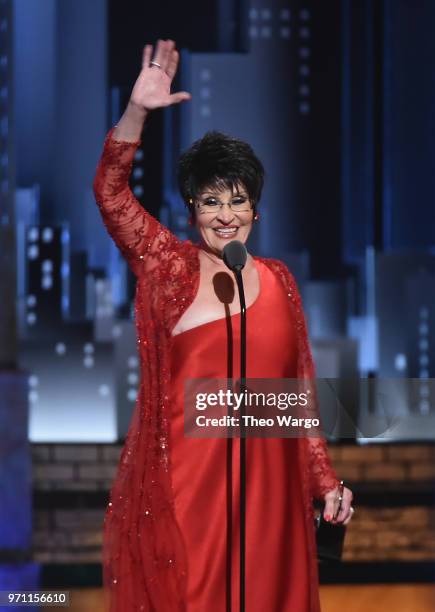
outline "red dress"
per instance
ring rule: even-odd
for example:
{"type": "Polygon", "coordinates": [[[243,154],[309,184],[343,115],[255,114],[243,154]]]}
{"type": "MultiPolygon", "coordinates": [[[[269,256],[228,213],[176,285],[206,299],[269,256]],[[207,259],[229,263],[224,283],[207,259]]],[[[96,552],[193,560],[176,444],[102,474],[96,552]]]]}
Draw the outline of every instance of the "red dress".
{"type": "MultiPolygon", "coordinates": [[[[227,461],[227,440],[223,438],[203,439],[184,437],[183,402],[184,380],[190,378],[211,378],[240,377],[240,313],[229,317],[232,333],[228,333],[227,320],[223,318],[197,326],[175,336],[172,348],[172,400],[171,437],[172,478],[177,520],[184,538],[188,559],[187,612],[223,612],[229,592],[227,554],[231,549],[232,565],[232,610],[239,610],[239,460],[240,438],[233,438],[232,463],[227,461]],[[232,498],[232,538],[227,541],[227,505],[232,498]],[[227,496],[227,469],[232,473],[232,496],[227,496]]],[[[295,439],[261,438],[248,438],[246,446],[247,457],[246,573],[246,608],[248,612],[309,612],[308,544],[305,529],[302,488],[295,439]]],[[[247,310],[247,378],[296,378],[297,342],[294,322],[288,315],[287,298],[277,278],[262,262],[256,262],[260,277],[261,290],[257,300],[247,310]]]]}
{"type": "MultiPolygon", "coordinates": [[[[204,374],[204,363],[211,365],[221,374],[223,365],[204,331],[215,334],[222,322],[212,323],[174,338],[172,331],[197,294],[200,282],[199,246],[188,240],[181,240],[144,209],[132,193],[128,183],[138,143],[114,141],[112,129],[107,135],[93,185],[97,203],[105,225],[136,277],[135,319],[140,367],[139,392],[111,490],[104,520],[102,560],[103,582],[110,598],[110,612],[184,612],[199,606],[200,597],[208,598],[204,610],[220,609],[224,590],[222,539],[218,543],[215,521],[224,522],[222,497],[211,505],[209,495],[222,495],[221,461],[211,461],[214,480],[208,483],[200,479],[207,455],[200,455],[201,462],[195,466],[191,456],[180,462],[184,443],[176,424],[179,399],[171,376],[181,377],[181,355],[194,337],[196,350],[204,350],[210,358],[196,364],[204,374]],[[212,514],[207,526],[201,517],[202,511],[212,514]],[[191,466],[189,488],[185,486],[187,465],[191,466]],[[198,544],[205,532],[207,547],[198,544]],[[207,564],[208,581],[201,564],[207,564]],[[214,595],[220,597],[219,605],[214,603],[214,595]]],[[[313,517],[313,498],[321,499],[339,483],[329,458],[324,437],[308,437],[284,440],[248,439],[249,501],[247,562],[248,566],[247,611],[264,609],[273,612],[289,609],[319,612],[318,574],[313,517]],[[293,605],[292,596],[303,599],[293,605]]],[[[294,277],[281,260],[255,257],[266,289],[247,312],[255,319],[255,336],[250,336],[250,343],[260,348],[250,352],[249,372],[280,375],[282,371],[297,373],[297,379],[315,378],[315,374],[300,296],[294,277]],[[271,310],[264,310],[266,301],[285,298],[271,310]]],[[[207,440],[197,440],[200,447],[212,454],[223,440],[210,445],[207,440]]],[[[234,479],[234,520],[237,527],[237,479],[234,479]]],[[[190,355],[189,374],[193,370],[195,359],[193,351],[190,355]]],[[[238,316],[230,318],[237,328],[238,316]]],[[[237,363],[237,341],[233,363],[237,363]]],[[[236,610],[237,591],[232,599],[236,610]]],[[[313,403],[313,417],[318,415],[313,403]]],[[[234,458],[238,447],[235,439],[234,458]]]]}

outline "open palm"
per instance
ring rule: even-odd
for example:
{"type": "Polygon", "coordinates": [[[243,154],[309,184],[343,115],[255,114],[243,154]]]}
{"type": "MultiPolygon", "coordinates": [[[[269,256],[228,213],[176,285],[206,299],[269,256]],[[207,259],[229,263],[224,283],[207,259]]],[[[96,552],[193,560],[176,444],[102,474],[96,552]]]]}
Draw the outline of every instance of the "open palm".
{"type": "Polygon", "coordinates": [[[179,60],[179,54],[175,47],[175,42],[171,40],[158,40],[155,54],[152,58],[153,46],[148,44],[144,47],[143,56],[142,69],[132,91],[130,99],[132,103],[147,110],[152,110],[157,108],[166,107],[190,99],[190,94],[183,91],[171,94],[171,85],[177,69],[179,60]],[[150,64],[151,60],[160,66],[150,64]]]}

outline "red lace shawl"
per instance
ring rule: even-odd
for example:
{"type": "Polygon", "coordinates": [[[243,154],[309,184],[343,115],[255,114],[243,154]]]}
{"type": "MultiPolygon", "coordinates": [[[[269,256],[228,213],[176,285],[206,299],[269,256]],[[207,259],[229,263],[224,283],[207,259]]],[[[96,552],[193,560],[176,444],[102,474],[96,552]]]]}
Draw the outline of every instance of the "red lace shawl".
{"type": "MultiPolygon", "coordinates": [[[[171,344],[171,331],[183,313],[193,301],[199,286],[199,245],[179,239],[141,206],[129,188],[128,182],[136,149],[139,144],[117,141],[112,138],[113,127],[107,135],[94,181],[94,193],[105,225],[137,278],[135,309],[138,350],[140,358],[141,380],[137,401],[119,463],[105,515],[102,558],[104,587],[109,591],[111,612],[134,611],[180,612],[185,610],[186,556],[181,535],[175,519],[170,467],[169,428],[168,416],[170,412],[169,399],[171,344]]],[[[303,437],[299,440],[300,464],[303,470],[303,488],[309,544],[311,575],[311,612],[319,611],[317,563],[312,498],[321,498],[339,483],[329,460],[324,438],[303,437]]],[[[279,276],[287,291],[289,304],[297,322],[298,340],[298,378],[315,378],[314,370],[300,297],[294,278],[282,261],[257,257],[279,276]]]]}

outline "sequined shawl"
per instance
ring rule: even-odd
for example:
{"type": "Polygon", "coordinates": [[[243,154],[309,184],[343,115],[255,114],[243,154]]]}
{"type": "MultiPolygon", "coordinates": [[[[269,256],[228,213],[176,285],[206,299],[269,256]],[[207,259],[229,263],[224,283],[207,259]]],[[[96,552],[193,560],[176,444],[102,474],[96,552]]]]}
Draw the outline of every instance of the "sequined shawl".
{"type": "MultiPolygon", "coordinates": [[[[182,535],[176,522],[171,481],[169,440],[171,331],[183,313],[193,301],[198,290],[200,273],[199,246],[188,240],[181,240],[142,207],[133,194],[128,184],[135,152],[140,142],[132,143],[113,140],[113,127],[107,134],[94,181],[94,194],[105,225],[136,277],[135,317],[141,377],[137,400],[114,480],[104,520],[102,560],[104,586],[109,595],[111,612],[135,611],[180,612],[186,610],[185,596],[187,580],[186,559],[182,535]]],[[[310,612],[319,612],[317,561],[313,517],[313,497],[320,499],[339,483],[329,460],[325,439],[306,437],[298,440],[299,464],[303,474],[303,493],[310,560],[310,612]]],[[[297,326],[298,348],[298,378],[314,378],[314,370],[300,297],[294,278],[282,261],[257,256],[281,279],[288,295],[288,303],[297,326]]]]}

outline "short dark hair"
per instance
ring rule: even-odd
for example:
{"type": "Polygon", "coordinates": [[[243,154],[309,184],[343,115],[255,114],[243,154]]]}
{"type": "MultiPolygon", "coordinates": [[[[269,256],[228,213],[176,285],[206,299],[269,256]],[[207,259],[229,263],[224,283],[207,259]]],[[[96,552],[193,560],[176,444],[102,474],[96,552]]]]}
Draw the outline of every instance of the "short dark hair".
{"type": "Polygon", "coordinates": [[[249,198],[253,204],[254,215],[257,203],[260,199],[264,181],[264,169],[262,164],[255,154],[251,146],[246,142],[217,131],[209,131],[200,139],[194,142],[179,158],[177,175],[180,192],[186,205],[194,215],[194,207],[190,200],[195,201],[201,191],[208,187],[222,189],[227,188],[233,190],[240,184],[246,188],[249,198]]]}

